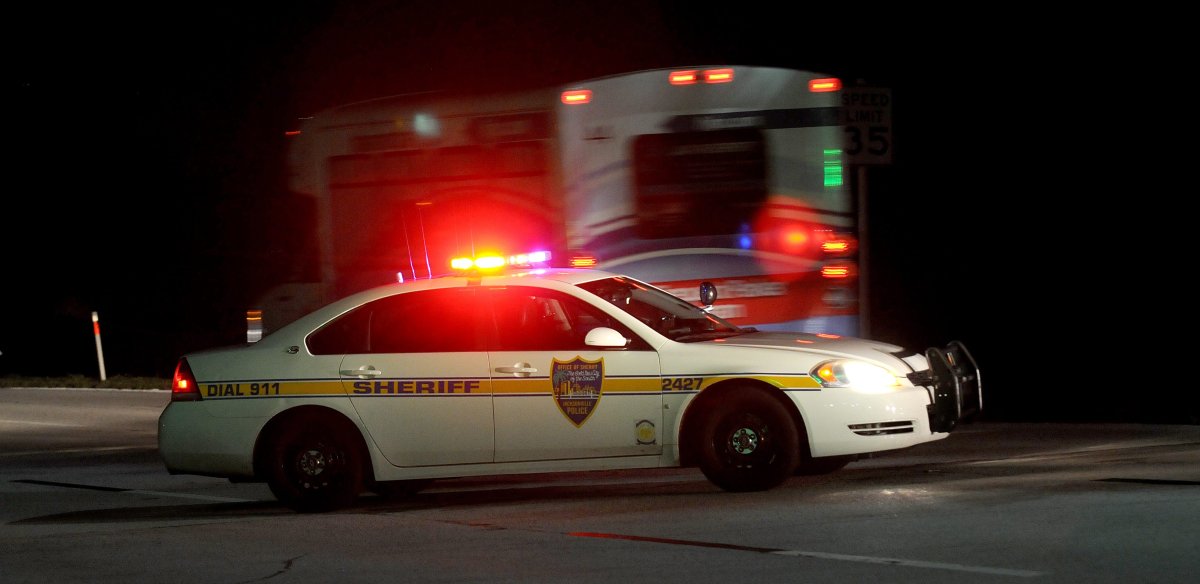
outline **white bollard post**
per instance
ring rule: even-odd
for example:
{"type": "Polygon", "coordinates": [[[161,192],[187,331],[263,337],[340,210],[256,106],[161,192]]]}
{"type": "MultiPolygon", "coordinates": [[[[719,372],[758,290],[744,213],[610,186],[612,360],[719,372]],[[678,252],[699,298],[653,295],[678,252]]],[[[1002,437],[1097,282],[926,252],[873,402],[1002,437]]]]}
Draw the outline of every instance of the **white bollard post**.
{"type": "Polygon", "coordinates": [[[94,310],[91,314],[93,325],[99,368],[100,381],[106,381],[106,374],[102,348],[98,318],[98,313],[94,310]]]}

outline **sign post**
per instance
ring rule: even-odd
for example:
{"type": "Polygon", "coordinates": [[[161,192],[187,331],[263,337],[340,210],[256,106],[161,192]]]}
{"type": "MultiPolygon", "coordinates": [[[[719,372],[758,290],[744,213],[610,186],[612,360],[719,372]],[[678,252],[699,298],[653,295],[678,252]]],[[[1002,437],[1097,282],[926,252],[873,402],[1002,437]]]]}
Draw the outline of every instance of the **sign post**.
{"type": "Polygon", "coordinates": [[[856,87],[845,89],[842,96],[847,158],[848,163],[858,165],[887,165],[892,163],[892,149],[893,145],[891,111],[891,90],[887,88],[856,87]]]}
{"type": "Polygon", "coordinates": [[[856,181],[859,239],[859,294],[860,334],[871,337],[868,295],[869,290],[867,208],[867,165],[891,165],[893,144],[891,113],[891,92],[890,88],[854,87],[844,89],[842,96],[843,127],[846,134],[846,162],[857,167],[856,181]]]}

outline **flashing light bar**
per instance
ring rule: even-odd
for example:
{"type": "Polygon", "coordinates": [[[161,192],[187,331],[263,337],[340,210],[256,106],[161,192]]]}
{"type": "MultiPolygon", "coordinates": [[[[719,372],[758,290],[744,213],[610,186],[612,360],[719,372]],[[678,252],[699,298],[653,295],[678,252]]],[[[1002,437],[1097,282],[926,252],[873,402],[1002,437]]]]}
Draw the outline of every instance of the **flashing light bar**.
{"type": "Polygon", "coordinates": [[[808,85],[810,91],[815,93],[820,92],[830,92],[842,90],[842,83],[840,79],[836,78],[819,78],[810,80],[808,85]]]}
{"type": "Polygon", "coordinates": [[[592,96],[592,90],[582,89],[578,90],[572,90],[562,91],[561,98],[562,103],[569,105],[576,105],[590,103],[592,96]]]}
{"type": "Polygon", "coordinates": [[[549,261],[551,257],[551,253],[547,251],[537,251],[524,254],[509,256],[508,261],[508,265],[529,265],[539,263],[545,263],[549,261]]]}
{"type": "Polygon", "coordinates": [[[464,271],[473,269],[482,270],[497,270],[506,266],[517,267],[533,267],[537,264],[545,264],[549,262],[552,256],[550,251],[537,251],[528,253],[512,255],[507,258],[497,255],[484,255],[474,258],[465,257],[453,258],[450,263],[454,270],[464,271]]]}
{"type": "Polygon", "coordinates": [[[493,269],[503,267],[506,263],[504,258],[500,256],[482,256],[474,259],[474,266],[480,269],[493,269]]]}

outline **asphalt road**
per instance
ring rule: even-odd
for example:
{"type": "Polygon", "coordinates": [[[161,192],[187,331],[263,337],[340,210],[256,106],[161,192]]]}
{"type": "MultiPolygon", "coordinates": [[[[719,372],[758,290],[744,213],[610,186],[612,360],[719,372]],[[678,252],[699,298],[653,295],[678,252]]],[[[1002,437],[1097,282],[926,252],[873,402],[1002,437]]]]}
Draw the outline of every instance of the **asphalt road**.
{"type": "Polygon", "coordinates": [[[0,389],[0,582],[466,582],[956,582],[1192,582],[1200,569],[1200,425],[974,423],[963,427],[945,440],[859,461],[832,475],[795,478],[769,492],[734,494],[718,491],[694,468],[443,480],[409,500],[385,500],[367,496],[355,508],[324,515],[298,515],[276,503],[264,485],[167,474],[155,452],[155,421],[169,396],[153,391],[0,389]]]}

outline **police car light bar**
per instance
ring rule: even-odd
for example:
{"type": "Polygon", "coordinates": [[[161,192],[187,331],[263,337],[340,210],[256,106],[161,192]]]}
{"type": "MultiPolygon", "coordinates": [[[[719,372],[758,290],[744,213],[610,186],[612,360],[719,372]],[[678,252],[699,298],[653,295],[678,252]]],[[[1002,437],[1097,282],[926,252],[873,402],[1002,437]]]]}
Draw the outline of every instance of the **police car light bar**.
{"type": "Polygon", "coordinates": [[[552,254],[548,251],[536,251],[505,257],[494,255],[485,255],[474,258],[463,257],[451,259],[451,268],[462,271],[475,269],[480,270],[496,270],[506,266],[515,267],[535,267],[539,264],[546,265],[550,260],[552,254]]]}
{"type": "Polygon", "coordinates": [[[524,254],[509,256],[508,261],[509,265],[520,266],[530,266],[534,264],[543,264],[549,262],[552,254],[548,251],[537,251],[524,254]]]}
{"type": "Polygon", "coordinates": [[[473,263],[476,268],[483,269],[494,269],[502,267],[505,265],[505,259],[499,256],[480,256],[482,257],[475,258],[473,263]]]}

